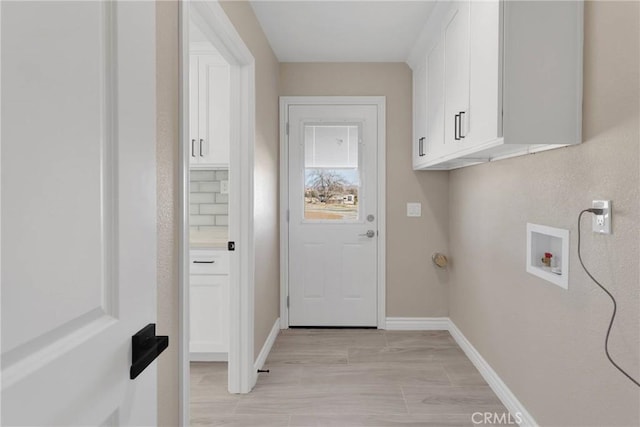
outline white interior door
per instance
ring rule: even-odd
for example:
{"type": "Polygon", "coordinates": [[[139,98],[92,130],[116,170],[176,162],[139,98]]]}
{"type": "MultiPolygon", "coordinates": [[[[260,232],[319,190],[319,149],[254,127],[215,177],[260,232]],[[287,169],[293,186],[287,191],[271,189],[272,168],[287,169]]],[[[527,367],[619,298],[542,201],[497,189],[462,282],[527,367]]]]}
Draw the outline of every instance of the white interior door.
{"type": "Polygon", "coordinates": [[[1,164],[2,309],[2,425],[156,425],[157,397],[155,363],[133,380],[129,378],[132,359],[131,336],[156,319],[155,26],[154,2],[1,2],[2,153],[1,164]]]}
{"type": "Polygon", "coordinates": [[[289,326],[377,326],[377,270],[376,266],[378,233],[377,222],[377,106],[371,105],[291,105],[288,112],[289,120],[289,294],[289,326]]]}

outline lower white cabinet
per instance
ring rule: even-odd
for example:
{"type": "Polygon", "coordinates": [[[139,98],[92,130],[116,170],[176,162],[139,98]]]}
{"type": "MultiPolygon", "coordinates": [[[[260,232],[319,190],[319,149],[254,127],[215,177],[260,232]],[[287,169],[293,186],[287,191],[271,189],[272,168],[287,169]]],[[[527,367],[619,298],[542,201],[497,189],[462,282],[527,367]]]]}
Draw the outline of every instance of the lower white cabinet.
{"type": "Polygon", "coordinates": [[[190,250],[190,355],[191,361],[226,361],[228,356],[229,342],[229,285],[228,252],[219,250],[190,250]]]}

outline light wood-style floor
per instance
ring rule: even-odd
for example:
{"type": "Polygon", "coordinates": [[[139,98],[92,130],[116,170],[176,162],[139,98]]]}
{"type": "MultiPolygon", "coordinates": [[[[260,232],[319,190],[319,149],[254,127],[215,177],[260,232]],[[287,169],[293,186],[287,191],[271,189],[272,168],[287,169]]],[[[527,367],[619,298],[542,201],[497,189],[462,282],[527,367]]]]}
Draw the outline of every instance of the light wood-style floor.
{"type": "Polygon", "coordinates": [[[231,395],[227,393],[227,378],[226,363],[191,363],[191,418],[193,426],[253,426],[260,427],[281,426],[312,427],[413,426],[474,426],[471,416],[475,412],[508,413],[504,407],[447,331],[405,332],[401,331],[314,329],[291,329],[280,332],[265,366],[271,373],[261,373],[254,391],[247,395],[231,395]]]}

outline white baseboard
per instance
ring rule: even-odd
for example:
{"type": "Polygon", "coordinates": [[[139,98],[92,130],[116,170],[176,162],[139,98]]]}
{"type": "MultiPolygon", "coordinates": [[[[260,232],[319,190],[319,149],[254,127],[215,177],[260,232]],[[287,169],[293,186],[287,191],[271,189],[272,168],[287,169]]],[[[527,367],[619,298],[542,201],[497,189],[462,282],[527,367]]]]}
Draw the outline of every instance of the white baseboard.
{"type": "Polygon", "coordinates": [[[280,331],[280,319],[278,318],[274,323],[272,328],[259,354],[254,363],[254,372],[257,377],[257,370],[262,368],[280,331]]]}
{"type": "Polygon", "coordinates": [[[224,362],[228,361],[228,352],[190,352],[190,362],[224,362]]]}
{"type": "Polygon", "coordinates": [[[386,317],[386,330],[396,330],[415,331],[444,330],[449,330],[449,318],[445,317],[425,318],[386,317]]]}
{"type": "Polygon", "coordinates": [[[481,355],[449,318],[449,331],[455,340],[465,353],[470,360],[479,371],[488,384],[512,415],[514,418],[519,414],[520,421],[519,425],[523,427],[534,427],[538,426],[535,420],[522,404],[481,355]]]}

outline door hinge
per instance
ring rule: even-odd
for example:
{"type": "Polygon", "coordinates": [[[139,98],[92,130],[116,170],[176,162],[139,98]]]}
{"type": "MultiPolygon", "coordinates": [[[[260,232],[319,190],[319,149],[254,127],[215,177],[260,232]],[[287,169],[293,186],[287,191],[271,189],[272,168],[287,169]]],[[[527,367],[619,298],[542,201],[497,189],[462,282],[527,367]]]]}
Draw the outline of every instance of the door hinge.
{"type": "Polygon", "coordinates": [[[290,304],[290,300],[289,296],[287,296],[286,303],[287,304],[287,308],[289,308],[290,304]]]}

